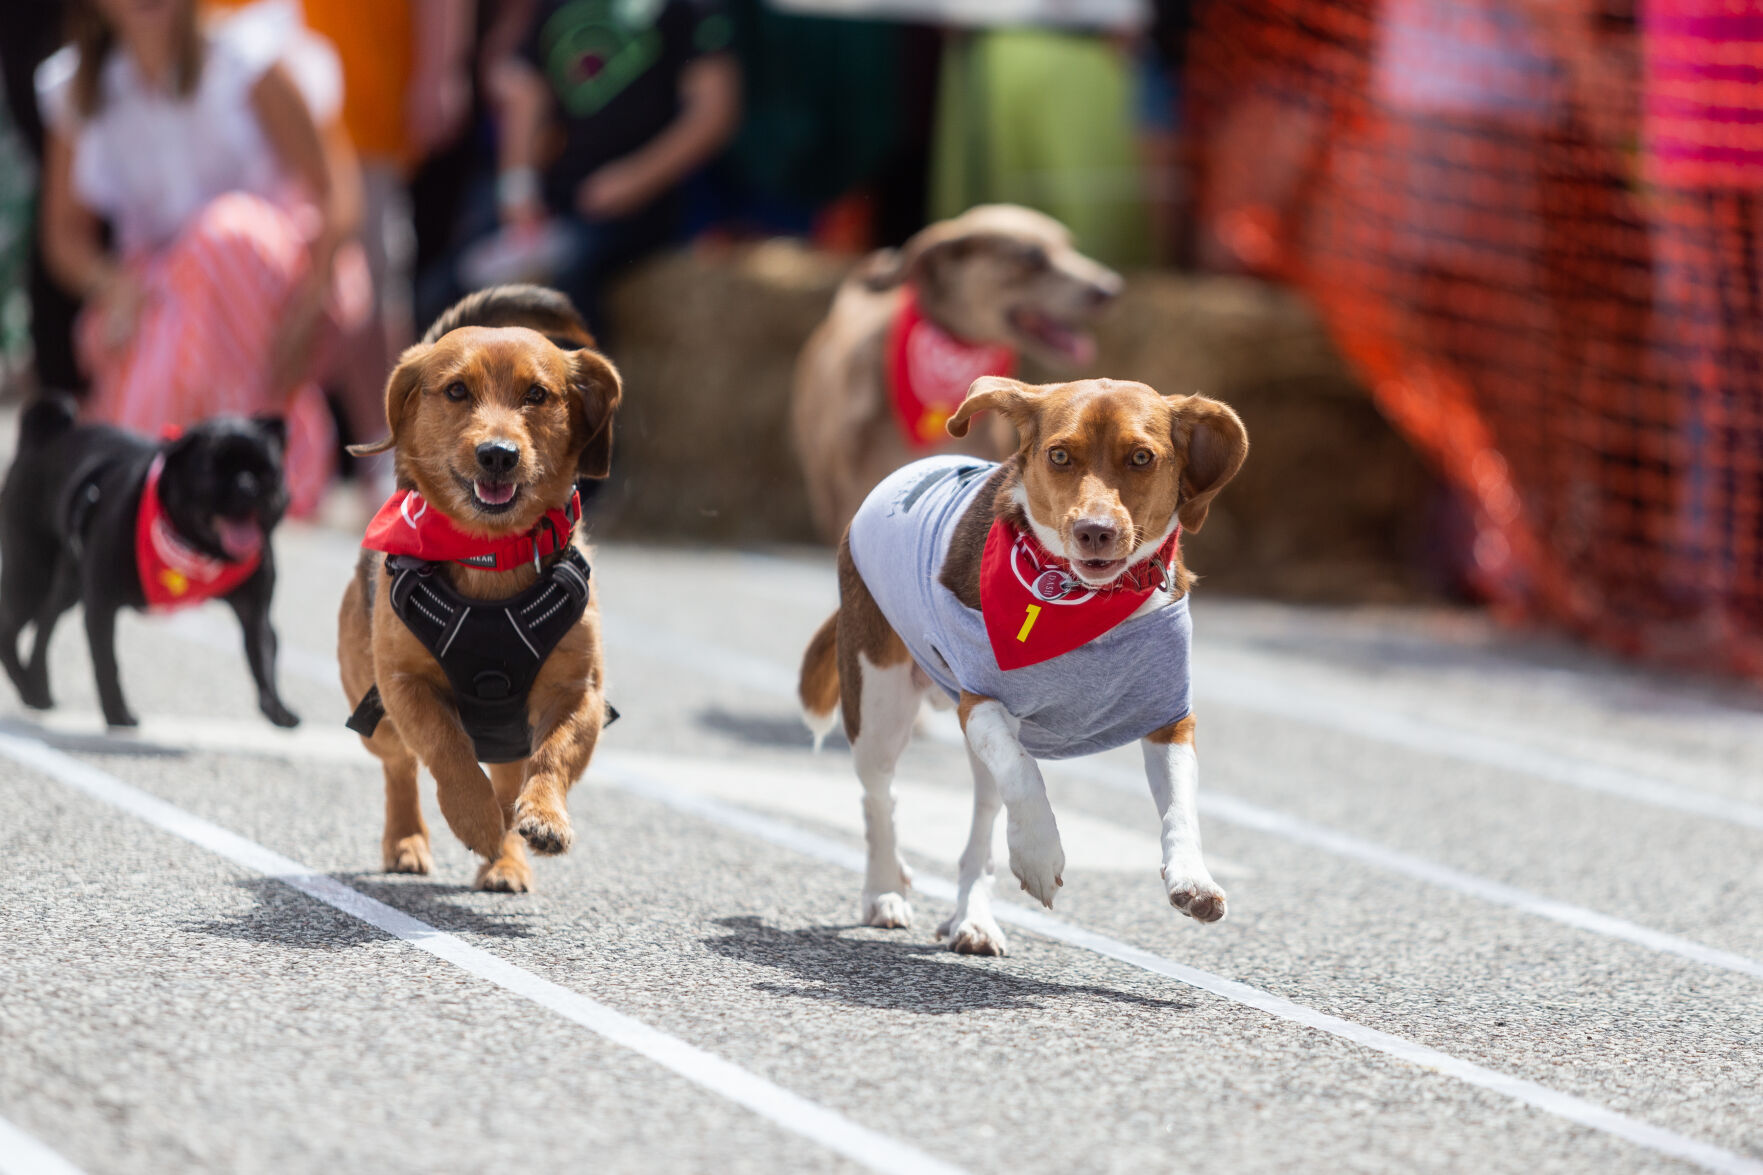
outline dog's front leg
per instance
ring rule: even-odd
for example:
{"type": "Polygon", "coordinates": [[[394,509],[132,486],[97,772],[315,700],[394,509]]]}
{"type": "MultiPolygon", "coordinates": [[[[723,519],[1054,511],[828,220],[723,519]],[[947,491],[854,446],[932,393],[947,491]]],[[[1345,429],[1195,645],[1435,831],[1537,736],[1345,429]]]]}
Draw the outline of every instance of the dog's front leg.
{"type": "Polygon", "coordinates": [[[548,855],[567,852],[573,844],[573,832],[567,810],[567,792],[586,770],[604,722],[604,696],[598,688],[573,691],[550,704],[551,714],[540,714],[534,729],[543,732],[528,765],[526,778],[513,809],[513,827],[535,852],[548,855]]]}
{"type": "Polygon", "coordinates": [[[1005,808],[1011,870],[1026,891],[1051,909],[1056,888],[1061,887],[1065,859],[1057,827],[1038,766],[1022,747],[1017,735],[1019,724],[996,700],[963,691],[957,710],[969,748],[995,779],[1005,808]]]}
{"type": "Polygon", "coordinates": [[[497,801],[491,781],[477,762],[475,749],[449,697],[431,681],[408,673],[385,673],[378,678],[382,700],[406,745],[417,753],[436,780],[438,804],[450,828],[468,847],[490,862],[498,859],[503,849],[504,824],[501,805],[497,801]]]}
{"type": "Polygon", "coordinates": [[[114,727],[135,727],[139,722],[129,709],[122,694],[115,651],[115,607],[99,604],[94,606],[88,593],[85,625],[102,712],[108,725],[114,727]]]}
{"type": "Polygon", "coordinates": [[[260,711],[275,725],[288,728],[298,725],[300,719],[282,702],[276,682],[277,637],[271,624],[269,603],[273,593],[274,577],[266,565],[226,598],[241,625],[247,659],[257,688],[260,711]]]}
{"type": "Polygon", "coordinates": [[[1162,872],[1171,905],[1199,922],[1215,922],[1226,915],[1226,895],[1213,880],[1203,860],[1197,817],[1197,758],[1194,744],[1196,721],[1190,716],[1154,732],[1141,741],[1150,789],[1161,819],[1162,872]]]}

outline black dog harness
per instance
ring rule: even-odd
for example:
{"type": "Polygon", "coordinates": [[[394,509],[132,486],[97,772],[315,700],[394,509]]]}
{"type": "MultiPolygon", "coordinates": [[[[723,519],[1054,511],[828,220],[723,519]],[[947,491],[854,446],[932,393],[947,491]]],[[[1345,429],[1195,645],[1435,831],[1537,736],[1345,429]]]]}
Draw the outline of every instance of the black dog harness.
{"type": "MultiPolygon", "coordinates": [[[[584,614],[590,595],[590,565],[572,545],[527,589],[512,598],[490,601],[471,599],[457,592],[444,576],[435,574],[439,564],[404,555],[388,555],[386,565],[393,578],[388,600],[394,612],[431,653],[445,672],[464,728],[472,739],[479,762],[500,763],[523,759],[531,753],[532,730],[528,718],[528,698],[544,661],[584,614]]],[[[348,729],[370,738],[386,713],[377,684],[370,689],[347,722],[348,729]]],[[[607,723],[616,719],[618,713],[607,705],[607,723]]]]}

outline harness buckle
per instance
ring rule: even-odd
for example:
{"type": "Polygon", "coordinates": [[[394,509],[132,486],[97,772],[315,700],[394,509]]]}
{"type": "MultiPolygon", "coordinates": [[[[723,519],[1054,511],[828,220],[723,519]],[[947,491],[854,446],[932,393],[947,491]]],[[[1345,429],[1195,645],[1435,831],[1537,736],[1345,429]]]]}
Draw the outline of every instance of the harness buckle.
{"type": "Polygon", "coordinates": [[[473,690],[478,699],[488,701],[500,701],[513,696],[513,683],[509,675],[496,670],[485,670],[476,674],[473,679],[473,690]]]}

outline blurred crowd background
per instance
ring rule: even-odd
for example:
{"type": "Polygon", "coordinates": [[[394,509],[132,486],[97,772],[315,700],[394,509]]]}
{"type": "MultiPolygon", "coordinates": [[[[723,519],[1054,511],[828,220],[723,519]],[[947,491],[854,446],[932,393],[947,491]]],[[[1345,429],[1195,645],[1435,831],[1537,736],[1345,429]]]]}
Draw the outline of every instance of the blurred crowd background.
{"type": "Polygon", "coordinates": [[[344,467],[339,444],[378,436],[388,360],[459,293],[540,267],[573,296],[631,379],[632,428],[618,462],[686,503],[664,521],[615,493],[645,537],[798,538],[783,427],[788,362],[852,258],[983,201],[1023,202],[1060,218],[1085,252],[1134,275],[1094,373],[1149,379],[1164,391],[1211,391],[1243,406],[1255,447],[1236,508],[1201,536],[1226,584],[1288,595],[1371,599],[1394,577],[1415,594],[1471,596],[1514,618],[1544,620],[1634,655],[1757,677],[1763,666],[1763,0],[290,0],[8,0],[0,6],[0,336],[11,388],[76,391],[90,416],[149,431],[222,410],[286,413],[296,510],[317,512],[342,473],[370,500],[386,486],[383,466],[344,467]],[[699,524],[734,514],[776,525],[699,524]]]}

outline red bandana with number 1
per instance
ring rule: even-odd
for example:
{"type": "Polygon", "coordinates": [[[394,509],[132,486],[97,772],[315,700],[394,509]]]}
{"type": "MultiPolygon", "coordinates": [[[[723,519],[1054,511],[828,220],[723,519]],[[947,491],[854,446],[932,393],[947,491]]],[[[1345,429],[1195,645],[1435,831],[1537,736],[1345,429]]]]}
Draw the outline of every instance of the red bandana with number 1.
{"type": "Polygon", "coordinates": [[[889,334],[887,349],[887,379],[896,419],[908,443],[917,449],[934,447],[948,440],[945,424],[960,405],[973,381],[985,375],[1012,375],[1018,356],[1009,346],[969,343],[956,338],[921,313],[915,290],[907,286],[904,302],[889,334]]]}
{"type": "Polygon", "coordinates": [[[1151,558],[1134,566],[1105,588],[1092,589],[1073,578],[1068,561],[1053,556],[1031,535],[1000,518],[991,527],[982,558],[980,587],[981,609],[991,647],[1001,670],[1013,670],[1055,658],[1105,634],[1137,610],[1169,578],[1168,570],[1181,535],[1179,526],[1151,558]]]}

